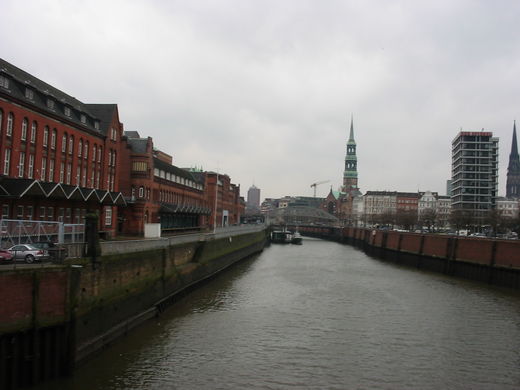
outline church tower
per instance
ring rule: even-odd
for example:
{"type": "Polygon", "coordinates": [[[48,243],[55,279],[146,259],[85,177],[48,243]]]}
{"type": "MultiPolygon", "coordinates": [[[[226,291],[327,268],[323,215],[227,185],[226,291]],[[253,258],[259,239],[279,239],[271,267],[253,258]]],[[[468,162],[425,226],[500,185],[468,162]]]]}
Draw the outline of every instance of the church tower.
{"type": "Polygon", "coordinates": [[[343,183],[342,192],[348,193],[358,189],[357,157],[356,154],[356,143],[354,139],[353,118],[351,116],[350,133],[349,138],[347,142],[347,148],[345,160],[345,166],[343,178],[343,183]]]}
{"type": "Polygon", "coordinates": [[[507,172],[506,193],[506,198],[520,198],[520,160],[518,152],[517,140],[516,129],[516,121],[514,122],[513,133],[511,151],[509,158],[509,163],[507,172]]]}

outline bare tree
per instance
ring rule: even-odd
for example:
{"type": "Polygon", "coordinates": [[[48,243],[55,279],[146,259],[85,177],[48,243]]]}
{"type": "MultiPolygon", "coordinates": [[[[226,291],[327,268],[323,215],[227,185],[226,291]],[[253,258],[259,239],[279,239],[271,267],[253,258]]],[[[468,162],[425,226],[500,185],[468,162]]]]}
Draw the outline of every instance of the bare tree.
{"type": "Polygon", "coordinates": [[[475,220],[471,210],[459,209],[452,209],[450,215],[449,219],[450,225],[456,229],[457,233],[464,228],[468,228],[473,225],[475,220]]]}
{"type": "Polygon", "coordinates": [[[417,222],[417,211],[415,210],[398,210],[396,214],[396,224],[404,229],[409,230],[411,230],[413,227],[417,222]]]}
{"type": "Polygon", "coordinates": [[[493,237],[495,237],[500,233],[504,233],[510,223],[509,218],[505,217],[502,211],[495,208],[488,210],[485,220],[485,223],[491,226],[492,232],[493,237]]]}
{"type": "Polygon", "coordinates": [[[390,226],[392,229],[395,224],[396,218],[396,214],[389,210],[387,210],[378,215],[378,222],[382,225],[390,226]]]}
{"type": "Polygon", "coordinates": [[[432,230],[432,226],[434,228],[436,224],[437,218],[437,214],[436,210],[431,208],[427,208],[421,212],[420,218],[420,222],[422,225],[427,227],[429,232],[433,231],[432,230]]]}

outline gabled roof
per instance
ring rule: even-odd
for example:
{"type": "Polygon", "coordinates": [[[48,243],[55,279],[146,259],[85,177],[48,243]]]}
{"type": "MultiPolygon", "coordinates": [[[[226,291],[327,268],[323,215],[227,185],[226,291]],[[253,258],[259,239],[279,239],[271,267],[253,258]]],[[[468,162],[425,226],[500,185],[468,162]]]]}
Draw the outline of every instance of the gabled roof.
{"type": "Polygon", "coordinates": [[[16,197],[21,197],[25,195],[45,195],[45,191],[38,182],[32,179],[23,179],[7,178],[3,178],[0,183],[2,190],[11,196],[16,197]]]}
{"type": "Polygon", "coordinates": [[[32,179],[21,179],[5,177],[0,177],[0,196],[15,198],[21,198],[25,196],[33,196],[53,199],[58,200],[69,199],[82,201],[97,202],[104,204],[126,205],[123,195],[119,192],[111,192],[104,190],[98,190],[73,186],[57,183],[42,182],[32,179]]]}
{"type": "Polygon", "coordinates": [[[104,135],[107,135],[112,123],[115,114],[117,114],[117,104],[88,104],[84,105],[90,110],[90,112],[100,120],[100,124],[99,129],[104,135]]]}

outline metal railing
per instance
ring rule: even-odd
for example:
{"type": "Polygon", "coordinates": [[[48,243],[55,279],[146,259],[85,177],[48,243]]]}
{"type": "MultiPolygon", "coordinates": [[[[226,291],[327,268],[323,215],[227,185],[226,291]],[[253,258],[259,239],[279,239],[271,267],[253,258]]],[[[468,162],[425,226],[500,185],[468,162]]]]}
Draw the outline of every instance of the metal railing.
{"type": "Polygon", "coordinates": [[[65,243],[75,243],[84,241],[84,224],[66,224],[62,222],[48,221],[21,220],[9,219],[0,219],[0,241],[2,247],[9,247],[13,245],[43,241],[49,241],[62,244],[65,243]]]}

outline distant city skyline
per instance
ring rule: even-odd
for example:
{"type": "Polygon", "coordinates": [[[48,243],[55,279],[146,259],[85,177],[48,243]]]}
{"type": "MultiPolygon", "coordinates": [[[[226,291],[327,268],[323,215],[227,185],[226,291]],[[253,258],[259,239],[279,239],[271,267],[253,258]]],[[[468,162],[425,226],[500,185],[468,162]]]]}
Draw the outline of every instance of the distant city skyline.
{"type": "MultiPolygon", "coordinates": [[[[520,59],[518,26],[520,3],[477,1],[331,1],[323,3],[295,1],[244,2],[233,0],[214,2],[103,2],[96,0],[58,2],[49,0],[3,1],[5,16],[0,31],[6,38],[0,44],[2,58],[66,92],[80,96],[84,102],[117,102],[126,131],[138,131],[153,137],[155,146],[173,156],[176,166],[202,166],[207,170],[228,173],[245,192],[253,176],[264,197],[313,196],[312,183],[327,180],[338,190],[343,183],[343,163],[351,113],[355,120],[359,185],[360,192],[383,190],[445,192],[445,183],[451,176],[451,142],[459,131],[491,131],[499,140],[499,195],[504,195],[513,121],[519,117],[517,70],[520,59]],[[134,27],[144,24],[145,30],[134,27]]],[[[331,185],[317,187],[317,196],[325,197],[331,185]]]]}

